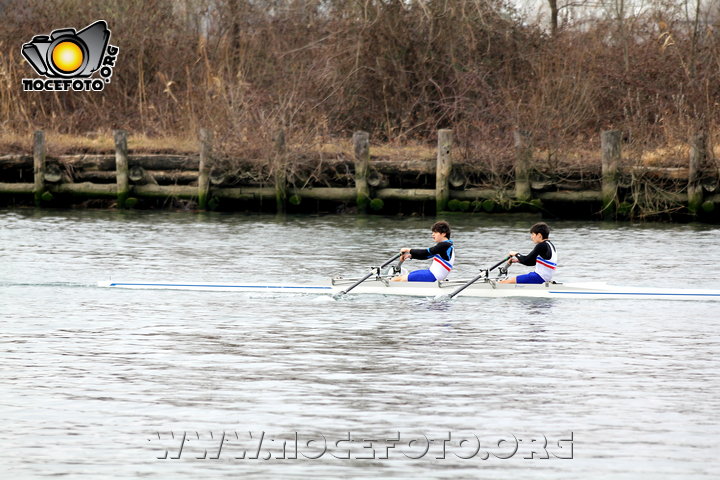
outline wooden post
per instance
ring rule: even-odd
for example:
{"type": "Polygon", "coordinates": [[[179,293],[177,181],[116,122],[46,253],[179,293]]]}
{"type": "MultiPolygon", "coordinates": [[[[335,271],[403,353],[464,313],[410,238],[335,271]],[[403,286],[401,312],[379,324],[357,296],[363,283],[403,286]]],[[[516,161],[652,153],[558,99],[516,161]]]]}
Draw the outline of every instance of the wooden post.
{"type": "Polygon", "coordinates": [[[353,134],[353,139],[355,158],[355,174],[356,196],[356,203],[359,213],[366,213],[370,200],[370,194],[368,182],[369,164],[370,155],[369,146],[369,133],[362,131],[358,131],[353,134]]]}
{"type": "Polygon", "coordinates": [[[129,185],[127,139],[127,133],[122,130],[115,130],[114,133],[116,168],[117,194],[118,208],[125,208],[127,199],[129,195],[129,185]]]}
{"type": "Polygon", "coordinates": [[[34,198],[36,206],[40,206],[45,187],[44,184],[46,151],[44,131],[36,131],[34,134],[33,155],[34,171],[34,189],[33,187],[34,198]]]}
{"type": "Polygon", "coordinates": [[[440,129],[438,132],[438,138],[436,168],[436,187],[435,191],[436,203],[436,212],[446,211],[449,198],[449,179],[452,168],[452,162],[451,153],[453,137],[451,129],[440,129]]]}
{"type": "Polygon", "coordinates": [[[620,131],[616,130],[609,130],[601,132],[602,191],[602,216],[608,218],[613,217],[617,206],[618,184],[618,171],[621,155],[621,142],[622,136],[620,131]]]}
{"type": "Polygon", "coordinates": [[[532,142],[530,133],[522,130],[514,130],[514,143],[516,156],[515,169],[515,197],[518,202],[527,202],[531,199],[530,178],[530,167],[532,156],[532,142]]]}
{"type": "Polygon", "coordinates": [[[209,182],[210,158],[211,154],[212,134],[205,129],[199,129],[200,148],[199,165],[198,188],[198,203],[200,209],[206,209],[208,204],[209,182]]]}
{"type": "Polygon", "coordinates": [[[688,185],[687,189],[688,193],[688,209],[692,214],[696,214],[700,209],[703,202],[703,188],[701,184],[701,171],[707,152],[707,138],[704,132],[696,135],[691,139],[691,146],[689,164],[689,168],[688,185]]]}
{"type": "Polygon", "coordinates": [[[285,156],[286,146],[285,131],[280,128],[275,137],[275,159],[273,167],[274,175],[274,181],[276,204],[276,213],[284,213],[286,209],[287,187],[286,154],[285,156]]]}

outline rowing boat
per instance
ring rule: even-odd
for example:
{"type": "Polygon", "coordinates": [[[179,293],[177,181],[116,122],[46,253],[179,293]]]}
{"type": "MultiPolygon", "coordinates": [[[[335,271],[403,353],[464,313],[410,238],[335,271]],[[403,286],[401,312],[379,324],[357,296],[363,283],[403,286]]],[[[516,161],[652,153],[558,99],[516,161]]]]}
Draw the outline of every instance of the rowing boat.
{"type": "MultiPolygon", "coordinates": [[[[714,290],[615,286],[603,283],[576,283],[572,284],[548,283],[538,285],[520,284],[501,284],[491,279],[482,279],[463,290],[457,297],[478,297],[483,298],[506,297],[561,298],[596,299],[646,299],[720,301],[720,290],[714,290]]],[[[338,295],[350,284],[356,281],[351,279],[335,279],[323,285],[228,283],[163,283],[98,281],[100,287],[131,289],[150,289],[237,292],[251,292],[338,295]]],[[[382,276],[363,282],[347,295],[366,294],[423,297],[442,297],[448,295],[467,282],[462,281],[424,282],[391,282],[382,276]]]]}

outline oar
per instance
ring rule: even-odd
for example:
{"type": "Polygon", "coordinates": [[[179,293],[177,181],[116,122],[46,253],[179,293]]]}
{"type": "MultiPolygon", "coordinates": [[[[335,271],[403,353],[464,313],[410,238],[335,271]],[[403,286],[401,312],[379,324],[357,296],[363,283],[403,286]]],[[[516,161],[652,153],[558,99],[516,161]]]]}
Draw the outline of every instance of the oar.
{"type": "MultiPolygon", "coordinates": [[[[335,297],[346,294],[360,284],[372,276],[376,272],[372,271],[371,272],[351,286],[345,290],[338,293],[335,297]]],[[[381,270],[390,264],[403,254],[402,253],[398,253],[379,267],[381,270]]]]}
{"type": "Polygon", "coordinates": [[[481,278],[485,277],[491,271],[498,267],[510,259],[510,255],[493,266],[489,270],[484,271],[475,277],[465,284],[458,288],[450,294],[448,296],[449,299],[451,299],[481,278]]]}
{"type": "Polygon", "coordinates": [[[396,275],[401,273],[402,271],[401,267],[404,261],[405,261],[405,257],[402,255],[402,251],[401,254],[400,259],[397,264],[398,265],[393,266],[393,274],[396,275]]]}

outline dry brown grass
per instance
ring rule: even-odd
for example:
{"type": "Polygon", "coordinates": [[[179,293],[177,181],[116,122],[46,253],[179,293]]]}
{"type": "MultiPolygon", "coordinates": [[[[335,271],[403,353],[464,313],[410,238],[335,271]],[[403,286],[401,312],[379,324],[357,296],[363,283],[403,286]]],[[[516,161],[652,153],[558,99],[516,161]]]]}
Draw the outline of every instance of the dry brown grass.
{"type": "MultiPolygon", "coordinates": [[[[52,156],[72,154],[113,154],[115,149],[111,131],[90,132],[83,135],[79,135],[46,131],[47,153],[52,156]]],[[[562,151],[553,151],[545,149],[536,149],[533,156],[535,167],[542,171],[580,171],[590,166],[600,166],[600,153],[598,149],[578,148],[569,148],[562,151]]],[[[199,152],[198,140],[191,135],[175,136],[150,136],[140,133],[129,133],[128,144],[130,153],[195,155],[199,152]]],[[[674,145],[638,151],[623,151],[623,162],[627,165],[641,165],[649,167],[687,167],[691,147],[685,144],[674,145]]],[[[371,157],[401,162],[411,160],[433,160],[437,154],[435,146],[418,142],[394,143],[371,145],[371,157]]],[[[351,139],[331,141],[319,138],[310,143],[289,143],[287,150],[303,158],[352,158],[354,154],[351,139]]],[[[32,154],[33,133],[22,134],[5,131],[0,133],[0,154],[32,154]]],[[[720,145],[715,145],[713,158],[720,158],[720,145]]],[[[456,151],[454,156],[461,162],[460,152],[456,151]]],[[[261,162],[269,158],[256,158],[261,162]]]]}
{"type": "MultiPolygon", "coordinates": [[[[79,153],[104,154],[114,153],[115,149],[112,131],[93,132],[82,135],[45,131],[46,145],[48,155],[79,154],[79,153]]],[[[140,133],[128,133],[128,146],[130,153],[157,153],[180,154],[196,154],[199,149],[197,141],[190,136],[161,136],[153,137],[140,133]]],[[[0,154],[32,154],[33,144],[33,133],[22,134],[5,131],[0,134],[0,154]]]]}
{"type": "MultiPolygon", "coordinates": [[[[109,154],[115,151],[112,131],[100,131],[79,135],[45,131],[47,152],[51,156],[82,153],[97,154],[109,154]]],[[[197,154],[199,150],[199,143],[192,135],[176,136],[152,136],[129,133],[128,138],[128,146],[130,153],[167,154],[197,154]]],[[[390,144],[372,145],[371,153],[374,158],[383,158],[398,161],[436,158],[436,148],[415,142],[403,145],[398,143],[390,144]]],[[[286,147],[290,153],[296,152],[304,155],[352,158],[354,154],[351,139],[330,142],[317,139],[312,143],[291,143],[286,147]]],[[[32,154],[33,142],[33,133],[22,134],[4,131],[0,135],[0,154],[32,154]]]]}
{"type": "MultiPolygon", "coordinates": [[[[395,161],[420,160],[434,159],[436,155],[436,148],[426,144],[418,142],[392,142],[394,143],[374,144],[371,145],[371,154],[372,158],[378,158],[387,159],[395,161]]],[[[310,151],[316,154],[329,157],[336,157],[353,158],[354,154],[354,148],[351,139],[330,142],[326,140],[319,139],[314,145],[302,144],[294,144],[289,145],[290,151],[310,151]]]]}
{"type": "Polygon", "coordinates": [[[370,131],[374,156],[393,158],[433,158],[437,128],[453,128],[459,158],[504,168],[512,157],[512,129],[519,128],[533,132],[543,168],[597,166],[600,130],[618,128],[629,136],[628,156],[653,164],[674,163],[688,157],[674,148],[702,128],[717,140],[720,50],[720,30],[713,23],[697,30],[688,24],[682,1],[652,0],[640,16],[564,25],[555,37],[512,13],[503,0],[366,1],[328,0],[131,0],[100,2],[81,0],[7,0],[3,4],[0,37],[0,153],[29,151],[32,130],[46,129],[49,152],[112,152],[111,129],[121,128],[130,132],[129,146],[132,151],[189,153],[197,151],[195,132],[202,126],[215,132],[215,152],[226,158],[265,159],[271,155],[275,132],[285,129],[290,150],[324,155],[352,153],[349,137],[358,129],[370,131]],[[24,93],[20,87],[20,79],[33,73],[19,54],[20,44],[55,28],[86,25],[102,17],[112,29],[111,43],[122,46],[112,82],[102,93],[24,93]]]}

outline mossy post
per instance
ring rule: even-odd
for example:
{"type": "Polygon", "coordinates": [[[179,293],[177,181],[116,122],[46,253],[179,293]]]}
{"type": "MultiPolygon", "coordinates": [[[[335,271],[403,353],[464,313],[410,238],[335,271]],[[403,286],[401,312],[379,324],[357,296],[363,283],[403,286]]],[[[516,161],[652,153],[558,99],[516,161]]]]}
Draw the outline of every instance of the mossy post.
{"type": "Polygon", "coordinates": [[[275,145],[275,156],[273,168],[274,174],[274,181],[276,204],[276,209],[277,213],[284,213],[286,209],[287,191],[286,149],[285,131],[281,128],[276,134],[274,141],[275,145]]]}
{"type": "Polygon", "coordinates": [[[618,171],[621,155],[621,144],[622,136],[620,130],[609,130],[601,132],[601,140],[602,184],[601,190],[602,200],[602,216],[606,218],[611,218],[615,216],[615,211],[618,204],[618,171]]]}
{"type": "Polygon", "coordinates": [[[362,131],[358,131],[353,134],[353,139],[355,159],[355,174],[356,196],[356,202],[359,213],[367,213],[368,208],[370,201],[370,194],[368,181],[370,153],[369,146],[369,133],[362,131]]]}
{"type": "Polygon", "coordinates": [[[117,193],[117,202],[119,208],[125,208],[127,199],[129,195],[129,174],[127,140],[127,132],[120,130],[115,130],[114,134],[116,169],[117,193]]]}
{"type": "Polygon", "coordinates": [[[530,179],[530,167],[532,156],[532,142],[530,133],[522,130],[516,129],[513,134],[514,138],[515,156],[515,199],[520,202],[529,202],[531,198],[530,179]]]}
{"type": "Polygon", "coordinates": [[[33,150],[34,180],[34,188],[33,186],[34,199],[36,206],[40,206],[42,201],[42,196],[44,192],[46,147],[45,144],[45,137],[43,131],[36,131],[34,134],[33,150]]]}
{"type": "Polygon", "coordinates": [[[449,180],[452,169],[452,159],[451,154],[453,138],[453,132],[449,129],[440,129],[438,132],[437,157],[436,164],[436,186],[435,190],[436,204],[436,213],[447,210],[449,198],[449,180]]]}
{"type": "Polygon", "coordinates": [[[691,144],[689,164],[688,187],[687,186],[688,198],[688,209],[693,215],[700,211],[703,201],[703,188],[701,184],[701,172],[707,153],[707,138],[705,133],[700,133],[691,138],[691,144]]]}
{"type": "Polygon", "coordinates": [[[212,139],[212,133],[203,128],[199,130],[200,149],[199,162],[198,189],[198,205],[200,209],[206,209],[208,204],[209,185],[210,181],[209,177],[212,139]]]}

